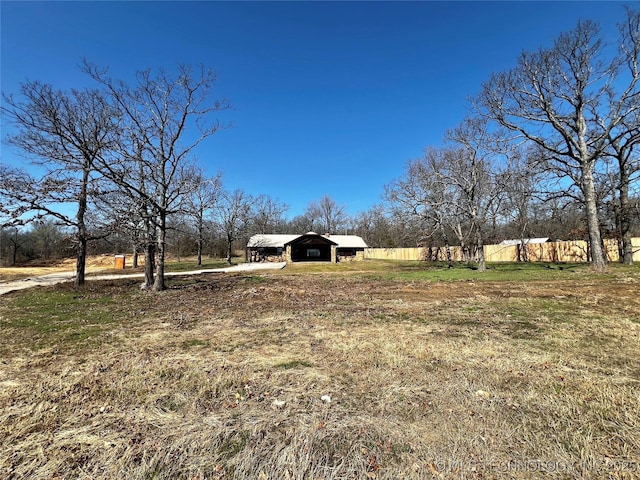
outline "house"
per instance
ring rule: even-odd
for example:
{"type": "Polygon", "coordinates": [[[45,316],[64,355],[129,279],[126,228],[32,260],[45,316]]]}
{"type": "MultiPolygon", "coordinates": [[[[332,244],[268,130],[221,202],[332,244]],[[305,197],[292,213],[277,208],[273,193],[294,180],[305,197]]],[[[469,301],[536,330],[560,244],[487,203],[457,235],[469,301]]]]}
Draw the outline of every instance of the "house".
{"type": "Polygon", "coordinates": [[[364,249],[368,247],[361,237],[354,235],[321,235],[314,232],[309,232],[302,235],[272,234],[258,234],[251,237],[247,244],[247,258],[249,262],[266,261],[307,262],[311,261],[335,263],[339,261],[364,260],[364,249]]]}

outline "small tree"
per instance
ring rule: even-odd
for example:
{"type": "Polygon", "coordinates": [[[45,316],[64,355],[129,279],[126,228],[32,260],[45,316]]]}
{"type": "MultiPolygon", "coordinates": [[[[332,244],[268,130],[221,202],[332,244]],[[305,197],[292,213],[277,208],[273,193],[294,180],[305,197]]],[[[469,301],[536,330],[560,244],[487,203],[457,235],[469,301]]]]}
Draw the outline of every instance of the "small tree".
{"type": "Polygon", "coordinates": [[[230,266],[232,264],[233,248],[233,243],[240,238],[245,233],[251,207],[253,201],[252,197],[241,190],[236,190],[232,192],[224,191],[220,195],[215,214],[215,223],[224,236],[226,244],[227,261],[230,266]]]}
{"type": "Polygon", "coordinates": [[[206,235],[207,219],[212,216],[219,199],[220,193],[222,188],[221,175],[219,174],[211,178],[206,178],[201,174],[194,176],[194,187],[190,193],[186,198],[184,208],[186,215],[191,218],[192,224],[196,232],[197,256],[198,267],[202,265],[202,254],[206,235]]]}

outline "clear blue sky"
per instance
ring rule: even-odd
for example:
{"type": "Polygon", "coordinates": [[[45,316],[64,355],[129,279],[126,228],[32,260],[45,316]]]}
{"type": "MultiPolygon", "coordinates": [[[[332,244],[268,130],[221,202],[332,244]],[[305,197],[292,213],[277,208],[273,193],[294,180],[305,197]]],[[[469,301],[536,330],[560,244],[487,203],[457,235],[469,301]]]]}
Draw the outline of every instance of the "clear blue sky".
{"type": "MultiPolygon", "coordinates": [[[[77,68],[82,58],[109,68],[113,77],[130,80],[136,70],[162,67],[170,71],[177,63],[204,64],[218,72],[217,96],[229,98],[234,108],[220,115],[221,120],[233,122],[234,127],[220,132],[200,146],[197,156],[210,174],[222,171],[226,188],[240,188],[252,194],[267,194],[289,204],[289,218],[302,213],[309,202],[327,194],[354,214],[380,202],[384,185],[401,175],[407,161],[419,157],[425,146],[440,144],[446,130],[455,127],[467,113],[467,98],[476,93],[491,73],[511,68],[522,51],[549,45],[558,34],[574,27],[579,19],[597,20],[612,40],[617,22],[623,17],[622,2],[136,2],[0,2],[1,27],[1,86],[3,93],[17,93],[20,81],[39,80],[63,89],[93,85],[77,68]]],[[[7,145],[3,145],[1,161],[12,164],[22,161],[7,145]]]]}

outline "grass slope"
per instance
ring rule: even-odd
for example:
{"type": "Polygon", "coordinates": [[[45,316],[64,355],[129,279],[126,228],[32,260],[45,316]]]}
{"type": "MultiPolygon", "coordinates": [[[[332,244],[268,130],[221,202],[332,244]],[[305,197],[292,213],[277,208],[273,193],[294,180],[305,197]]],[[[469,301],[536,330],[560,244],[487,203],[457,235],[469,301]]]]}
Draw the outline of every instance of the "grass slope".
{"type": "Polygon", "coordinates": [[[607,275],[595,276],[582,266],[496,265],[483,274],[462,267],[425,269],[420,263],[363,262],[329,267],[295,265],[269,275],[209,275],[169,279],[170,290],[157,294],[140,291],[136,281],[92,282],[80,291],[68,285],[3,295],[0,305],[0,411],[0,476],[4,478],[265,479],[585,478],[638,478],[640,474],[640,268],[612,268],[607,275]]]}

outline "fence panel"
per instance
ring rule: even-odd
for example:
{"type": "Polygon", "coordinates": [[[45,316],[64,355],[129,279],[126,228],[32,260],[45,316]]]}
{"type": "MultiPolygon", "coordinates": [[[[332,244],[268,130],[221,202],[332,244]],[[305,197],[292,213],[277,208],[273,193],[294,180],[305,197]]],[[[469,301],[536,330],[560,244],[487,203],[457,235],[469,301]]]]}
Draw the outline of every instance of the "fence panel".
{"type": "MultiPolygon", "coordinates": [[[[548,242],[539,244],[529,244],[525,247],[528,260],[534,262],[589,262],[589,250],[587,241],[577,240],[571,241],[548,242]]],[[[366,248],[364,254],[364,259],[403,260],[424,260],[443,261],[447,260],[445,247],[420,248],[366,248]]],[[[515,262],[524,260],[524,253],[521,246],[515,245],[485,245],[484,249],[486,262],[515,262]]],[[[604,243],[607,259],[612,262],[619,261],[618,242],[614,239],[605,239],[604,243]]],[[[458,246],[451,246],[450,250],[453,261],[460,261],[464,259],[462,248],[458,246]]],[[[634,237],[632,241],[635,262],[640,262],[640,237],[634,237]]]]}

